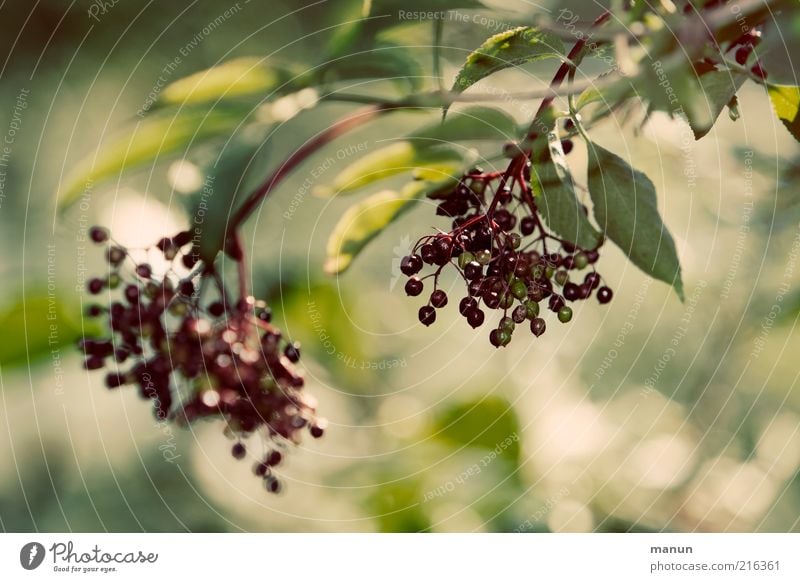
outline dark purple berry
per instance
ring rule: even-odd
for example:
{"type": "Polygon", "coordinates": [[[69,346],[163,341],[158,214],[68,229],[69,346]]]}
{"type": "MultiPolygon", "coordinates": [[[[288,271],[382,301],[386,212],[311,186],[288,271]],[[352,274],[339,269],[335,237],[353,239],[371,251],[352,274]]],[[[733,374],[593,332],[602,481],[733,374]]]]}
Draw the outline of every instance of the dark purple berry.
{"type": "Polygon", "coordinates": [[[441,308],[447,305],[448,299],[446,292],[440,289],[437,289],[431,294],[430,299],[430,303],[436,308],[441,308]]]}
{"type": "Polygon", "coordinates": [[[113,266],[118,266],[124,261],[126,254],[125,250],[120,247],[113,246],[108,248],[106,255],[107,261],[113,266]]]}
{"type": "Polygon", "coordinates": [[[84,367],[88,370],[96,370],[102,368],[104,364],[104,360],[101,356],[95,355],[91,355],[84,361],[84,367]]]}
{"type": "Polygon", "coordinates": [[[470,310],[467,314],[467,320],[470,326],[474,329],[480,327],[484,323],[485,315],[483,311],[477,308],[470,310]]]}
{"type": "Polygon", "coordinates": [[[88,281],[87,285],[87,289],[89,293],[95,295],[99,294],[102,290],[105,284],[103,280],[98,278],[93,278],[88,281]]]}
{"type": "Polygon", "coordinates": [[[424,326],[429,326],[435,322],[436,316],[436,312],[434,308],[430,306],[424,306],[420,308],[418,315],[419,320],[424,326]]]}
{"type": "Polygon", "coordinates": [[[136,274],[140,277],[145,279],[149,279],[152,274],[152,270],[149,264],[143,263],[136,267],[136,274]]]}
{"type": "Polygon", "coordinates": [[[469,280],[473,280],[477,279],[482,276],[482,268],[479,262],[473,261],[464,266],[464,274],[465,278],[469,280]]]}
{"type": "Polygon", "coordinates": [[[296,342],[295,343],[289,344],[284,348],[284,355],[293,363],[297,363],[300,358],[300,344],[296,342]]]}
{"type": "Polygon", "coordinates": [[[425,243],[420,249],[420,256],[424,263],[431,264],[435,263],[437,254],[434,245],[430,243],[425,243]]]}
{"type": "Polygon", "coordinates": [[[222,316],[225,312],[225,308],[223,302],[214,302],[208,306],[208,311],[210,315],[216,318],[222,316]]]}
{"type": "Polygon", "coordinates": [[[408,296],[416,296],[420,295],[423,290],[424,286],[423,282],[417,277],[411,277],[407,282],[405,286],[405,291],[408,296]]]}
{"type": "Polygon", "coordinates": [[[401,261],[400,269],[403,274],[407,276],[411,276],[419,272],[423,266],[422,258],[418,255],[415,254],[404,257],[401,261]]]}
{"type": "Polygon", "coordinates": [[[549,309],[554,312],[558,312],[565,304],[564,297],[555,294],[550,296],[549,303],[549,309]]]}
{"type": "Polygon", "coordinates": [[[269,453],[264,461],[266,465],[271,466],[276,466],[280,464],[282,460],[283,456],[281,452],[277,450],[274,450],[269,453]]]}
{"type": "Polygon", "coordinates": [[[530,325],[532,334],[537,337],[541,336],[545,332],[546,328],[546,323],[544,319],[536,317],[532,320],[530,325]]]}
{"type": "Polygon", "coordinates": [[[107,241],[109,237],[109,233],[107,229],[97,226],[92,226],[89,231],[89,235],[91,239],[94,243],[102,243],[107,241]]]}
{"type": "Polygon", "coordinates": [[[234,444],[231,450],[232,456],[237,459],[243,459],[246,454],[246,448],[244,444],[240,442],[234,444]]]}
{"type": "Polygon", "coordinates": [[[588,285],[593,289],[596,289],[599,285],[601,281],[601,278],[599,274],[595,272],[590,272],[592,273],[588,273],[584,279],[584,283],[588,285]]]}
{"type": "Polygon", "coordinates": [[[460,314],[465,316],[472,310],[477,309],[477,302],[474,298],[470,297],[465,297],[460,300],[459,306],[459,310],[460,314]]]}
{"type": "Polygon", "coordinates": [[[597,297],[598,301],[602,304],[606,304],[610,302],[613,296],[612,290],[606,286],[602,286],[597,291],[597,297]]]}
{"type": "Polygon", "coordinates": [[[186,297],[191,297],[194,293],[195,290],[193,282],[186,280],[179,283],[178,289],[180,294],[186,297]]]}
{"type": "Polygon", "coordinates": [[[574,301],[580,297],[581,293],[579,286],[574,283],[569,282],[565,285],[563,290],[564,298],[568,301],[574,301]]]}
{"type": "Polygon", "coordinates": [[[521,220],[520,227],[520,231],[522,235],[527,236],[533,233],[535,229],[536,225],[536,220],[531,216],[526,216],[521,220]]]}

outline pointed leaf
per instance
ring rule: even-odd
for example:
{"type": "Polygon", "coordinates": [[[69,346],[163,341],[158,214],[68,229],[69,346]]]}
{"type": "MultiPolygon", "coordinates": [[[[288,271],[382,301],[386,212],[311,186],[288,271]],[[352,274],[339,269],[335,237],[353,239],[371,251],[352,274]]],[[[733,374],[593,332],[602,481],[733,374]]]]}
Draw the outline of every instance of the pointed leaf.
{"type": "Polygon", "coordinates": [[[577,199],[571,175],[568,168],[560,141],[556,139],[551,146],[551,159],[534,165],[532,169],[531,182],[532,189],[536,197],[537,205],[549,227],[563,238],[585,249],[595,249],[601,240],[601,235],[589,221],[583,206],[577,199]]]}
{"type": "Polygon", "coordinates": [[[477,49],[468,56],[465,63],[459,72],[452,87],[452,91],[458,93],[462,92],[482,79],[500,70],[530,62],[550,58],[561,58],[564,52],[563,42],[557,37],[551,34],[532,27],[519,27],[514,29],[496,34],[489,38],[477,49]]]}
{"type": "Polygon", "coordinates": [[[241,57],[198,72],[176,81],[164,88],[159,97],[159,102],[163,104],[192,104],[204,102],[214,102],[222,98],[229,98],[258,93],[264,94],[277,87],[286,76],[274,68],[267,67],[264,59],[257,57],[241,57]]]}
{"type": "Polygon", "coordinates": [[[203,184],[199,192],[193,197],[195,202],[192,214],[192,224],[199,257],[207,265],[212,265],[219,252],[225,248],[226,240],[231,233],[229,221],[245,192],[245,177],[251,163],[258,150],[259,145],[248,140],[229,143],[209,167],[203,184]]]}
{"type": "Polygon", "coordinates": [[[405,48],[385,45],[373,47],[369,50],[338,58],[323,68],[320,73],[323,82],[331,82],[370,78],[390,80],[402,84],[405,89],[417,90],[421,87],[424,71],[420,65],[405,48]]]}
{"type": "Polygon", "coordinates": [[[102,145],[97,152],[81,161],[67,177],[58,196],[59,207],[64,210],[78,199],[87,185],[101,182],[143,165],[162,161],[177,153],[181,153],[207,140],[229,132],[240,123],[242,116],[240,112],[226,111],[220,107],[210,112],[183,110],[177,113],[166,113],[146,118],[138,123],[129,132],[115,138],[109,143],[102,145]]]}
{"type": "Polygon", "coordinates": [[[693,108],[693,115],[688,120],[696,139],[700,139],[708,133],[725,107],[737,93],[748,77],[744,74],[737,71],[712,71],[699,78],[700,93],[696,98],[697,102],[693,108]]]}
{"type": "Polygon", "coordinates": [[[624,251],[631,261],[646,273],[673,286],[679,298],[684,299],[680,265],[673,239],[663,222],[658,210],[655,187],[648,177],[634,169],[620,157],[593,143],[589,143],[588,185],[597,221],[607,236],[624,251]]]}
{"type": "Polygon", "coordinates": [[[511,140],[517,136],[517,125],[513,118],[501,110],[487,107],[474,106],[453,112],[444,120],[428,126],[409,135],[409,139],[433,140],[449,142],[456,141],[483,140],[511,140]]]}
{"type": "Polygon", "coordinates": [[[350,207],[343,215],[335,227],[328,241],[325,271],[330,274],[337,274],[348,268],[354,259],[365,247],[373,239],[385,228],[412,207],[414,203],[432,192],[452,187],[456,183],[456,179],[448,179],[437,182],[414,181],[409,183],[400,191],[385,190],[373,195],[350,207]]]}
{"type": "Polygon", "coordinates": [[[800,141],[800,87],[795,86],[775,85],[769,84],[768,89],[769,94],[775,113],[796,140],[800,141]]]}
{"type": "Polygon", "coordinates": [[[434,168],[438,171],[445,171],[448,167],[453,173],[460,169],[463,162],[463,152],[449,146],[417,147],[407,141],[401,141],[367,154],[348,166],[337,175],[329,186],[319,186],[313,191],[316,196],[326,197],[353,192],[367,185],[398,174],[434,168]]]}

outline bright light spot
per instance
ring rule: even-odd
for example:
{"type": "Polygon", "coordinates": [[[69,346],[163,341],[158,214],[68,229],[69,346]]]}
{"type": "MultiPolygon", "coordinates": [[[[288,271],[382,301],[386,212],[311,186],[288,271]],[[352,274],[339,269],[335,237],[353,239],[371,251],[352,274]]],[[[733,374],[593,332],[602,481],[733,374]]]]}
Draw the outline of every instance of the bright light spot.
{"type": "Polygon", "coordinates": [[[551,511],[547,519],[547,524],[551,531],[556,532],[584,533],[592,531],[594,524],[593,516],[591,510],[583,504],[573,500],[565,500],[558,503],[551,511]]]}
{"type": "Polygon", "coordinates": [[[296,94],[296,98],[298,106],[303,109],[307,109],[315,106],[320,98],[317,90],[313,88],[306,88],[301,90],[296,94]]]}
{"type": "Polygon", "coordinates": [[[662,435],[638,444],[632,452],[626,468],[627,478],[635,485],[658,489],[664,489],[681,483],[687,476],[694,464],[693,459],[694,450],[691,444],[681,437],[672,435],[662,435]]]}
{"type": "Polygon", "coordinates": [[[289,120],[305,109],[313,107],[319,101],[319,94],[314,88],[308,88],[295,93],[283,96],[270,103],[260,106],[257,116],[260,121],[269,123],[274,122],[281,123],[289,120]]]}
{"type": "Polygon", "coordinates": [[[418,400],[412,397],[404,395],[397,395],[385,399],[380,408],[378,414],[379,421],[387,432],[399,438],[408,438],[419,432],[427,419],[424,405],[418,400]]]}
{"type": "Polygon", "coordinates": [[[784,412],[775,418],[764,430],[757,445],[757,457],[762,467],[770,474],[780,479],[785,479],[792,476],[800,463],[800,418],[797,414],[790,412],[784,412]]]}
{"type": "Polygon", "coordinates": [[[202,401],[205,406],[210,407],[214,407],[218,405],[220,401],[220,396],[218,391],[214,390],[206,390],[202,396],[202,401]]]}
{"type": "MultiPolygon", "coordinates": [[[[161,277],[172,264],[165,260],[162,253],[152,246],[165,236],[172,236],[183,230],[183,224],[169,208],[152,197],[146,197],[129,187],[120,190],[116,198],[110,200],[100,214],[102,224],[109,228],[113,239],[118,243],[128,248],[133,259],[138,262],[147,262],[151,265],[154,276],[161,277]],[[148,252],[144,247],[152,247],[148,252]]],[[[181,274],[187,272],[179,260],[174,262],[175,271],[181,274]]]]}
{"type": "Polygon", "coordinates": [[[190,193],[199,190],[203,182],[203,175],[198,166],[185,160],[173,162],[168,169],[167,176],[169,183],[174,190],[181,193],[190,193]]]}

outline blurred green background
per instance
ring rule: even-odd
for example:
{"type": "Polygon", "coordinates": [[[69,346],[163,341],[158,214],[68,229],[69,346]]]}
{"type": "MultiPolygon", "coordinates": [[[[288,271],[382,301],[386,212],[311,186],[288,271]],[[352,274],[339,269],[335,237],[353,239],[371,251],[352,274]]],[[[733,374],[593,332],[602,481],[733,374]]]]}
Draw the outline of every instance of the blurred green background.
{"type": "MultiPolygon", "coordinates": [[[[325,242],[335,222],[354,198],[330,200],[295,195],[323,156],[304,165],[246,226],[255,294],[270,299],[279,325],[303,346],[308,389],[331,424],[323,440],[305,442],[287,457],[282,495],[268,496],[246,462],[233,460],[219,423],[201,423],[187,430],[155,424],[149,406],[130,391],[106,391],[101,376],[83,371],[73,341],[91,327],[81,316],[83,278],[102,267],[101,252],[78,239],[81,226],[106,223],[123,242],[146,245],[186,225],[180,180],[192,180],[191,166],[165,161],[122,180],[98,184],[89,202],[57,216],[54,193],[66,173],[110,132],[134,120],[163,69],[207,25],[235,5],[239,8],[182,58],[170,81],[236,56],[267,55],[297,64],[317,62],[323,45],[354,3],[325,1],[303,10],[304,2],[106,2],[102,11],[94,2],[49,1],[1,4],[0,134],[11,138],[0,201],[0,528],[9,531],[800,531],[800,404],[798,350],[800,216],[797,145],[772,115],[766,94],[751,84],[740,94],[741,120],[722,119],[707,139],[685,146],[686,126],[657,114],[641,128],[642,111],[609,121],[592,132],[596,140],[647,173],[659,189],[661,210],[680,249],[688,302],[681,304],[667,286],[648,279],[608,244],[599,267],[616,294],[610,305],[582,304],[568,326],[553,321],[542,339],[517,338],[508,349],[496,350],[486,342],[487,329],[471,332],[452,303],[430,330],[415,323],[419,302],[403,295],[398,263],[411,242],[444,223],[425,203],[391,227],[339,278],[323,276],[325,242]],[[298,200],[290,221],[283,215],[298,200]]],[[[327,104],[291,120],[274,135],[255,178],[349,106],[327,104]]],[[[397,114],[339,141],[331,151],[366,142],[367,150],[437,117],[432,114],[397,114]]],[[[468,50],[494,31],[477,21],[445,27],[445,79],[451,79],[468,50]]],[[[544,87],[553,64],[501,72],[482,87],[510,91],[544,87]]],[[[430,25],[412,24],[395,30],[394,39],[415,47],[424,76],[430,74],[430,25]]],[[[506,100],[498,104],[522,123],[536,104],[506,100]]],[[[531,7],[503,12],[482,12],[507,22],[524,21],[531,7]]],[[[406,88],[385,81],[360,88],[393,94],[406,88]]],[[[585,151],[580,145],[570,159],[585,166],[585,151]]]]}

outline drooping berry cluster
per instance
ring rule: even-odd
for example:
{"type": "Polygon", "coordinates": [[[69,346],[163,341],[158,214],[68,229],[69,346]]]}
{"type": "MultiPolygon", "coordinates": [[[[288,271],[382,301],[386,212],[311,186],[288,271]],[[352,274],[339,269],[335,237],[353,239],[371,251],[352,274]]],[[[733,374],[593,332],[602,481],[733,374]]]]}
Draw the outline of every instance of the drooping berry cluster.
{"type": "Polygon", "coordinates": [[[599,258],[598,249],[582,249],[547,230],[527,185],[530,179],[530,162],[525,162],[518,177],[500,173],[487,173],[479,168],[472,169],[463,176],[456,187],[438,205],[437,214],[452,218],[452,230],[423,237],[416,243],[411,254],[401,260],[401,271],[409,277],[404,289],[409,296],[420,296],[425,289],[427,279],[432,279],[433,288],[426,303],[419,311],[419,321],[429,327],[436,319],[436,310],[448,304],[448,295],[439,286],[440,275],[447,265],[453,265],[466,283],[466,295],[459,301],[459,311],[473,329],[480,327],[486,319],[485,309],[502,311],[502,318],[489,335],[490,343],[496,347],[507,346],[517,326],[527,322],[532,334],[538,337],[545,332],[547,324],[541,313],[542,301],[564,323],[571,320],[573,312],[568,303],[588,298],[595,294],[600,303],[609,303],[613,292],[601,283],[602,279],[593,266],[599,258]],[[419,275],[427,264],[434,270],[425,276],[419,275]]]}
{"type": "Polygon", "coordinates": [[[176,274],[173,263],[179,258],[185,267],[200,267],[191,251],[183,252],[192,240],[188,231],[162,239],[156,246],[171,266],[163,277],[157,277],[147,263],[136,264],[128,249],[110,242],[108,231],[94,226],[89,233],[94,242],[106,245],[106,255],[110,268],[107,277],[88,280],[88,292],[96,296],[108,290],[111,301],[107,307],[96,304],[88,306],[87,316],[107,318],[110,331],[109,337],[81,340],[80,346],[86,356],[85,367],[90,370],[107,368],[106,385],[112,389],[125,385],[136,386],[141,397],[153,400],[155,416],[160,420],[186,424],[200,418],[219,418],[226,422],[225,433],[237,439],[231,454],[239,460],[248,454],[243,439],[257,432],[265,435],[265,449],[254,466],[254,473],[263,478],[268,492],[278,492],[282,486],[273,469],[283,460],[281,451],[288,442],[299,442],[301,430],[306,428],[315,439],[323,435],[325,421],[316,417],[314,400],[302,390],[305,381],[295,365],[300,357],[299,345],[287,341],[271,323],[271,311],[265,303],[248,296],[229,304],[221,284],[210,271],[196,268],[180,279],[176,274]],[[205,301],[206,287],[217,284],[215,301],[205,301]]]}
{"type": "MultiPolygon", "coordinates": [[[[754,24],[742,27],[743,33],[738,37],[728,42],[725,46],[721,47],[720,54],[725,55],[732,55],[737,64],[743,66],[750,65],[750,71],[754,76],[764,80],[769,75],[757,55],[752,58],[762,39],[762,30],[766,21],[762,21],[754,24]]],[[[695,63],[695,69],[699,75],[715,69],[719,63],[717,58],[706,57],[695,63]]],[[[717,9],[727,4],[729,0],[708,0],[700,8],[705,11],[717,9]]],[[[691,3],[685,3],[683,12],[689,14],[698,9],[691,3]]]]}

